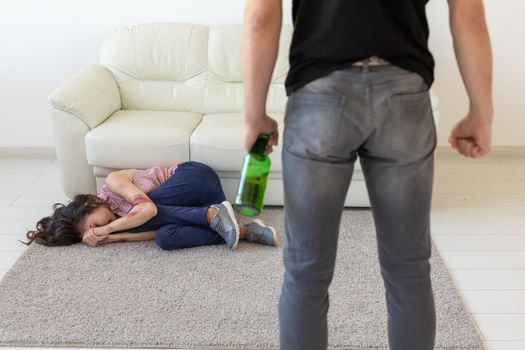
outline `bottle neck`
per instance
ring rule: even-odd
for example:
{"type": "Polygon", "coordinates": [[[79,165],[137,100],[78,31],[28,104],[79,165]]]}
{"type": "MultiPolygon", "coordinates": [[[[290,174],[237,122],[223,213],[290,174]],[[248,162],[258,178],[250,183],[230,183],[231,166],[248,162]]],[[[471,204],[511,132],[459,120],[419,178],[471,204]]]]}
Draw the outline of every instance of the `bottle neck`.
{"type": "Polygon", "coordinates": [[[250,154],[261,156],[266,156],[267,154],[267,147],[269,136],[268,134],[260,134],[252,147],[250,151],[250,154]]]}

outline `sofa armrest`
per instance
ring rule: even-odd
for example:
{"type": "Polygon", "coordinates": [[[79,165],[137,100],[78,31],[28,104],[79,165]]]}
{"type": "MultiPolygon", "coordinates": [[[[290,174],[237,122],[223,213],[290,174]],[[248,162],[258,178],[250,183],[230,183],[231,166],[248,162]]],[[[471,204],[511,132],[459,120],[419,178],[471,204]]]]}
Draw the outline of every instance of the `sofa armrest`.
{"type": "Polygon", "coordinates": [[[121,109],[121,99],[118,87],[111,73],[105,67],[93,64],[83,68],[64,81],[49,97],[50,104],[55,108],[69,113],[77,117],[90,129],[92,129],[99,125],[116,111],[121,109]]]}
{"type": "Polygon", "coordinates": [[[52,107],[50,107],[51,118],[55,136],[56,152],[63,191],[68,197],[73,198],[76,194],[96,193],[96,180],[93,172],[93,168],[88,164],[84,139],[89,130],[88,126],[81,120],[69,112],[52,107]]]}

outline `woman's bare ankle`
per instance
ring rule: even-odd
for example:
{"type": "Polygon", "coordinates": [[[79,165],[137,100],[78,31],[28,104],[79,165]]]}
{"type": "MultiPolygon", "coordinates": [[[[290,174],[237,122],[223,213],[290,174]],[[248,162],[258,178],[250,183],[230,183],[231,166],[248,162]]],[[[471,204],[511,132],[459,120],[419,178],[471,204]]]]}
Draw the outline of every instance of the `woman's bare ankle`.
{"type": "Polygon", "coordinates": [[[242,239],[246,239],[248,231],[248,225],[244,225],[240,227],[240,233],[239,238],[242,239]]]}
{"type": "Polygon", "coordinates": [[[206,213],[207,221],[207,222],[209,225],[215,216],[217,212],[217,209],[212,207],[209,207],[206,213]]]}

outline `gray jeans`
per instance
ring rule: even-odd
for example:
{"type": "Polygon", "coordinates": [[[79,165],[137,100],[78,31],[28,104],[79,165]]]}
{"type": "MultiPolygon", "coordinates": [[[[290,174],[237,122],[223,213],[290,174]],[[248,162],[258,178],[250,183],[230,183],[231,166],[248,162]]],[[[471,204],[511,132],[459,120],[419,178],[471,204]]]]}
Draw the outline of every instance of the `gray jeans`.
{"type": "Polygon", "coordinates": [[[429,259],[431,255],[430,222],[434,152],[437,140],[427,83],[418,75],[394,66],[376,66],[372,67],[353,67],[333,72],[309,83],[290,95],[286,108],[282,159],[285,203],[284,281],[279,302],[280,346],[283,350],[319,350],[328,348],[327,315],[329,304],[328,289],[333,277],[340,223],[344,202],[353,172],[354,162],[359,154],[370,200],[377,236],[379,262],[385,289],[388,314],[388,339],[391,350],[433,350],[435,335],[435,308],[430,276],[429,259]]]}

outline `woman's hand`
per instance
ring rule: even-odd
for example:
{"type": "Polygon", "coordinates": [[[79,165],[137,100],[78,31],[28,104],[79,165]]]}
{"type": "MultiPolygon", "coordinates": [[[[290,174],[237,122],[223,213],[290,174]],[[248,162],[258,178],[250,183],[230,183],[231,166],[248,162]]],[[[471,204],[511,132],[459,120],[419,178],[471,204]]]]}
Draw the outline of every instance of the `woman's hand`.
{"type": "Polygon", "coordinates": [[[104,227],[95,227],[88,230],[84,232],[84,235],[82,241],[88,245],[92,247],[103,244],[104,243],[108,240],[110,233],[106,226],[102,226],[104,227]]]}

